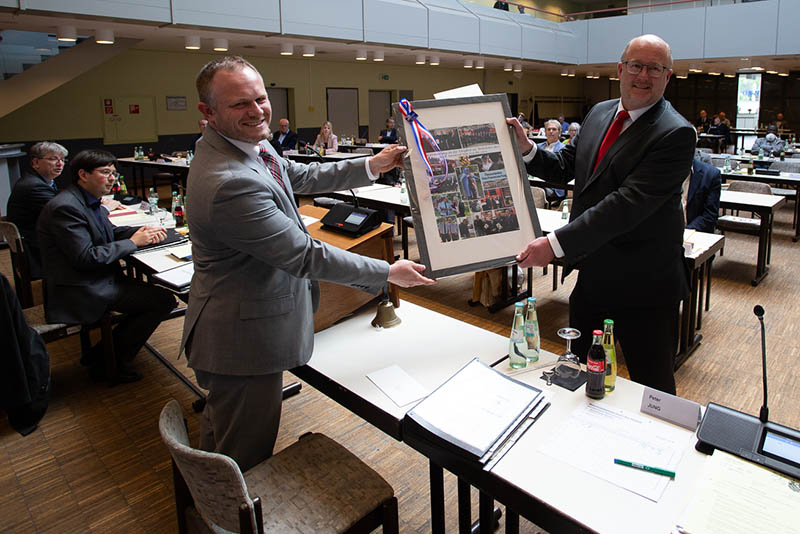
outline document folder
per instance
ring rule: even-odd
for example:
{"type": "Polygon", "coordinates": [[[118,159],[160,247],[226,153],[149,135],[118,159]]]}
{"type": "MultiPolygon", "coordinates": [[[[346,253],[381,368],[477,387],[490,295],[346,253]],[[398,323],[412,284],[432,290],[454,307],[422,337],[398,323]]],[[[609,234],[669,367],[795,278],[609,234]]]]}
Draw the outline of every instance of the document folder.
{"type": "Polygon", "coordinates": [[[541,390],[512,378],[506,376],[475,358],[409,411],[403,421],[403,433],[438,446],[464,459],[484,465],[508,442],[517,431],[524,431],[547,404],[541,390]]]}

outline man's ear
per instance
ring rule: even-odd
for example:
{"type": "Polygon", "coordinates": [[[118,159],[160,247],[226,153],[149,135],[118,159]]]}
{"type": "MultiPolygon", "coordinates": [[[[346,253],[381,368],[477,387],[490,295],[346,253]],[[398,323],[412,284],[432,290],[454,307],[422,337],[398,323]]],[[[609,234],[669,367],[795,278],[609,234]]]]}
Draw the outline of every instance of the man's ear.
{"type": "Polygon", "coordinates": [[[202,113],[205,119],[211,123],[213,114],[213,110],[211,106],[200,100],[197,105],[198,110],[202,113]]]}

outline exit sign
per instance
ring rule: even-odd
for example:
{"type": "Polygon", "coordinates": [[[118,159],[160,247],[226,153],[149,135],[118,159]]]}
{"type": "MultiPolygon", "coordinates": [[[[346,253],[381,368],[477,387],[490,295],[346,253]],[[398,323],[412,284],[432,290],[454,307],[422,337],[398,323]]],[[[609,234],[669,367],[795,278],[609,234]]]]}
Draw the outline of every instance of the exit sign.
{"type": "Polygon", "coordinates": [[[384,81],[388,81],[389,79],[389,75],[387,74],[381,74],[380,76],[380,80],[384,81]]]}

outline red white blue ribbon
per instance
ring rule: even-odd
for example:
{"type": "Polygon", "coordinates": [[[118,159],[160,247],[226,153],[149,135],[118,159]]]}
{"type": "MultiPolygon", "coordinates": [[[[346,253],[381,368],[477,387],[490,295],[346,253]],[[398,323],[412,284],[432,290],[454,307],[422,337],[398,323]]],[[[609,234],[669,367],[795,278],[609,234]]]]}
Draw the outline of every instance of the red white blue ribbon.
{"type": "Polygon", "coordinates": [[[424,147],[423,139],[427,139],[430,143],[444,167],[443,178],[446,178],[448,170],[447,167],[447,162],[436,140],[433,136],[418,119],[418,114],[413,109],[408,99],[402,98],[399,107],[406,121],[410,124],[417,149],[425,164],[428,175],[433,179],[434,173],[428,155],[424,147]]]}

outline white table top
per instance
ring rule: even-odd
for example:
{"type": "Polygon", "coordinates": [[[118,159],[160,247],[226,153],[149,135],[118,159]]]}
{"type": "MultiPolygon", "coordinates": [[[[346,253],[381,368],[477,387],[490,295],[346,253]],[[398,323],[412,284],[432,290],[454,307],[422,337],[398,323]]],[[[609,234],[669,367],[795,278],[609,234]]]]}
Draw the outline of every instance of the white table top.
{"type": "MultiPolygon", "coordinates": [[[[335,152],[330,152],[326,151],[325,156],[320,156],[326,160],[342,160],[368,157],[368,154],[357,153],[335,152]]],[[[316,155],[300,153],[296,151],[287,150],[289,151],[284,151],[283,156],[293,158],[293,157],[300,158],[317,158],[316,155]]]]}
{"type": "MultiPolygon", "coordinates": [[[[407,208],[411,205],[408,201],[404,202],[401,201],[400,188],[383,184],[374,184],[367,187],[361,187],[355,190],[356,196],[361,199],[366,199],[401,208],[407,208]]],[[[341,191],[338,193],[348,193],[341,191]]]]}
{"type": "MultiPolygon", "coordinates": [[[[476,356],[486,363],[492,363],[507,353],[508,338],[403,301],[397,312],[403,323],[395,328],[376,330],[369,324],[375,311],[368,309],[315,335],[315,347],[309,366],[399,421],[413,405],[399,407],[365,376],[369,373],[396,364],[424,387],[433,390],[476,356]]],[[[607,481],[563,464],[536,452],[536,448],[572,410],[588,401],[581,387],[574,393],[556,386],[546,387],[539,370],[520,372],[511,370],[506,361],[496,367],[499,371],[513,373],[514,378],[530,383],[551,395],[552,405],[493,469],[494,473],[517,487],[599,532],[619,533],[668,532],[680,515],[689,499],[706,457],[693,449],[694,440],[690,440],[677,469],[678,476],[668,486],[659,502],[654,503],[629,491],[617,487],[607,481]]],[[[615,391],[601,402],[638,413],[643,389],[640,385],[618,377],[615,391]]],[[[586,454],[591,454],[591,436],[586,436],[586,454]]]]}
{"type": "Polygon", "coordinates": [[[137,160],[132,157],[126,157],[124,158],[118,158],[118,161],[130,164],[135,164],[156,166],[164,166],[177,167],[185,169],[189,167],[186,158],[170,158],[172,161],[151,161],[148,159],[141,159],[137,160]]]}
{"type": "Polygon", "coordinates": [[[757,208],[761,207],[773,209],[785,201],[785,197],[773,195],[769,195],[736,191],[722,190],[720,199],[723,203],[725,202],[743,204],[757,208]]]}

